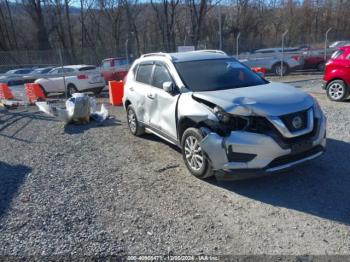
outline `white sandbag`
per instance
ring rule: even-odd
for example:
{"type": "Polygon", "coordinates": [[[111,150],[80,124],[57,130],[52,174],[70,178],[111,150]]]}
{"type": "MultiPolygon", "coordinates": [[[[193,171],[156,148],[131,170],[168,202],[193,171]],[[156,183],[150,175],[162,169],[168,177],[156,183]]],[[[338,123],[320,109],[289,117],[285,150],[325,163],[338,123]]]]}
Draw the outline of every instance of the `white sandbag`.
{"type": "Polygon", "coordinates": [[[87,123],[89,122],[90,117],[101,124],[104,121],[108,118],[108,110],[104,104],[101,105],[101,110],[96,112],[96,100],[90,97],[83,93],[74,93],[72,97],[67,100],[65,104],[67,109],[56,107],[46,102],[36,102],[37,107],[38,105],[39,110],[47,114],[58,118],[66,123],[72,122],[87,123]]]}

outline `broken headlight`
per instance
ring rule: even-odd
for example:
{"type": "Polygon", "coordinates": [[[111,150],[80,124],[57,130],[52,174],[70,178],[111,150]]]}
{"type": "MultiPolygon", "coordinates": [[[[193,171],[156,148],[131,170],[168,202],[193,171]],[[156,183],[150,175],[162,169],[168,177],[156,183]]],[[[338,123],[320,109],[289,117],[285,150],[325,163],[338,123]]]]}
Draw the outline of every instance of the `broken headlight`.
{"type": "Polygon", "coordinates": [[[231,115],[226,112],[221,108],[219,106],[215,106],[214,109],[213,109],[216,116],[220,122],[227,124],[229,123],[231,119],[231,115]]]}

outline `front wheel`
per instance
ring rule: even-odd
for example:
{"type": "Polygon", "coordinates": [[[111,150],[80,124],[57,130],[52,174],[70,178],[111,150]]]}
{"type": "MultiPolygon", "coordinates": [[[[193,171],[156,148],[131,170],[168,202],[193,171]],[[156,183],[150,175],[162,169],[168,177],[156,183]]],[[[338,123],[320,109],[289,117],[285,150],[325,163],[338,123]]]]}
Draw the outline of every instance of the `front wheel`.
{"type": "Polygon", "coordinates": [[[327,89],[326,90],[328,98],[333,101],[337,101],[338,102],[343,101],[348,97],[349,93],[349,89],[345,82],[341,80],[334,80],[327,85],[327,89]]]}
{"type": "Polygon", "coordinates": [[[188,128],[184,133],[181,140],[181,145],[183,158],[187,167],[191,173],[195,176],[199,178],[204,178],[212,176],[214,173],[212,168],[208,160],[205,155],[200,146],[200,141],[202,141],[203,137],[202,133],[198,129],[194,128],[188,128]]]}

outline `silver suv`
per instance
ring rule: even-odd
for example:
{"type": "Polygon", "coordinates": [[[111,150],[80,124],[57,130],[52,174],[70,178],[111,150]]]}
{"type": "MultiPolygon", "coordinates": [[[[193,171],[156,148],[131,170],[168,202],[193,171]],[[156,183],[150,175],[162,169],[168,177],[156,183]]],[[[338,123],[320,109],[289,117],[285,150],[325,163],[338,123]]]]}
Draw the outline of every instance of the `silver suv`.
{"type": "Polygon", "coordinates": [[[204,178],[214,174],[222,179],[247,177],[276,172],[315,158],[322,154],[326,145],[326,119],[315,99],[309,95],[288,85],[279,83],[270,83],[233,58],[220,51],[209,50],[181,53],[157,53],[143,55],[134,62],[126,78],[123,102],[126,110],[130,132],[137,136],[142,135],[146,130],[181,148],[184,160],[190,172],[197,177],[204,178]]]}

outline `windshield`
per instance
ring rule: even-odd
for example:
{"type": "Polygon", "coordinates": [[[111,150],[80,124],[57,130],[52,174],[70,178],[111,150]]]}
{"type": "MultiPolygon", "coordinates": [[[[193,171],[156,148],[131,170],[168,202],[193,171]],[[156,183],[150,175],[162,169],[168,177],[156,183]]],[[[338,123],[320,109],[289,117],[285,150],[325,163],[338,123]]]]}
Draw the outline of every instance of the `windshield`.
{"type": "Polygon", "coordinates": [[[245,87],[265,84],[269,83],[245,66],[233,59],[217,59],[215,60],[207,60],[193,61],[174,63],[185,85],[194,92],[207,91],[212,91],[245,87]]]}

